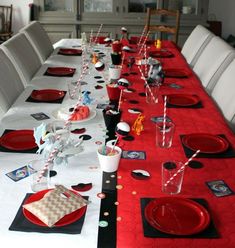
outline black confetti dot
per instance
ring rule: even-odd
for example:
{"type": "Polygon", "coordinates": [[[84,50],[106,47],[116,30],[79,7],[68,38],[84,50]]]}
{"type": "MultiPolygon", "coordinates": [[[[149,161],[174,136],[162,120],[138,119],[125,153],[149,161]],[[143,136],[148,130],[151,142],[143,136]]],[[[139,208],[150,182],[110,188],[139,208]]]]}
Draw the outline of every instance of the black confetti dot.
{"type": "Polygon", "coordinates": [[[85,128],[84,128],[78,128],[71,131],[71,132],[75,134],[81,134],[87,131],[86,130],[85,128]]]}
{"type": "Polygon", "coordinates": [[[98,80],[97,83],[105,83],[105,81],[103,80],[98,80]]]}
{"type": "Polygon", "coordinates": [[[124,73],[121,75],[125,76],[129,76],[129,73],[124,73]]]}
{"type": "Polygon", "coordinates": [[[129,103],[134,104],[138,104],[140,102],[136,100],[130,100],[129,103]]]}
{"type": "Polygon", "coordinates": [[[77,191],[81,191],[82,192],[90,190],[92,187],[92,183],[80,183],[76,185],[72,185],[71,188],[77,191]]]}
{"type": "Polygon", "coordinates": [[[145,97],[146,95],[146,93],[145,92],[141,92],[140,91],[139,96],[145,97]]]}
{"type": "Polygon", "coordinates": [[[102,89],[104,87],[100,85],[96,85],[95,88],[96,89],[102,89]]]}
{"type": "Polygon", "coordinates": [[[203,164],[201,162],[194,160],[192,161],[190,161],[188,165],[190,168],[197,169],[203,168],[203,164]]]}
{"type": "Polygon", "coordinates": [[[50,172],[49,176],[52,177],[53,177],[57,175],[57,172],[53,170],[50,170],[50,172]]]}
{"type": "Polygon", "coordinates": [[[80,137],[79,135],[79,139],[88,140],[92,139],[93,138],[89,135],[81,135],[80,137]]]}
{"type": "Polygon", "coordinates": [[[122,140],[129,141],[133,141],[134,139],[134,137],[130,135],[127,136],[122,138],[124,139],[122,140]]]}
{"type": "Polygon", "coordinates": [[[139,180],[148,180],[150,177],[149,172],[148,174],[147,170],[145,174],[139,171],[132,170],[134,171],[131,172],[131,176],[136,179],[139,180]]]}
{"type": "Polygon", "coordinates": [[[101,79],[103,77],[99,76],[94,76],[95,79],[101,79]]]}
{"type": "Polygon", "coordinates": [[[131,92],[135,92],[137,90],[130,88],[126,89],[131,92]]]}

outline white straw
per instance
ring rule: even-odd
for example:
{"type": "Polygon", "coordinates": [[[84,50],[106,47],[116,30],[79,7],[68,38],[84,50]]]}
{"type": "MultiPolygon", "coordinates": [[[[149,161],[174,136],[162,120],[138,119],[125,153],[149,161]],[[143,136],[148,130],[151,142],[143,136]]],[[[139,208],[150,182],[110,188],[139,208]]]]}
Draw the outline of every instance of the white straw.
{"type": "Polygon", "coordinates": [[[200,151],[201,150],[198,150],[192,155],[193,156],[189,158],[188,161],[183,164],[177,171],[164,185],[166,187],[179,173],[185,170],[186,167],[189,163],[190,162],[197,156],[200,151]]]}

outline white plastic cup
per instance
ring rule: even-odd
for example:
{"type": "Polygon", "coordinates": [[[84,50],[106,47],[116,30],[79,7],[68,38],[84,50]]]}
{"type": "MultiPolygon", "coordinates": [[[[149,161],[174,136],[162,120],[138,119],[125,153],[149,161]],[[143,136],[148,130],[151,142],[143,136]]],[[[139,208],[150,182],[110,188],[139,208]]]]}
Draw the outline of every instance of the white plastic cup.
{"type": "Polygon", "coordinates": [[[115,146],[114,151],[115,154],[111,155],[110,154],[111,149],[112,151],[112,147],[105,146],[105,149],[104,147],[100,147],[97,152],[98,158],[100,165],[102,171],[107,172],[114,172],[118,170],[119,162],[121,157],[122,149],[119,147],[115,146]]]}
{"type": "Polygon", "coordinates": [[[182,9],[182,13],[185,14],[191,14],[192,12],[192,7],[190,6],[183,6],[182,9]]]}
{"type": "Polygon", "coordinates": [[[162,164],[162,192],[169,194],[179,194],[181,191],[184,174],[184,170],[177,171],[183,166],[183,163],[181,162],[172,161],[168,161],[163,163],[162,164]]]}
{"type": "Polygon", "coordinates": [[[31,177],[32,177],[31,183],[31,187],[32,191],[37,192],[43,190],[48,189],[50,184],[50,176],[49,178],[50,165],[45,171],[44,168],[46,161],[42,159],[40,161],[40,159],[38,160],[34,160],[30,162],[29,162],[28,166],[29,166],[32,173],[31,177]]]}
{"type": "Polygon", "coordinates": [[[173,122],[170,122],[166,121],[165,126],[165,131],[164,128],[164,123],[162,122],[157,122],[156,125],[156,145],[161,148],[170,148],[172,145],[173,138],[174,134],[175,126],[173,122]]]}
{"type": "Polygon", "coordinates": [[[119,65],[110,65],[109,70],[109,80],[112,80],[110,79],[116,80],[120,78],[121,74],[121,66],[119,65]]]}

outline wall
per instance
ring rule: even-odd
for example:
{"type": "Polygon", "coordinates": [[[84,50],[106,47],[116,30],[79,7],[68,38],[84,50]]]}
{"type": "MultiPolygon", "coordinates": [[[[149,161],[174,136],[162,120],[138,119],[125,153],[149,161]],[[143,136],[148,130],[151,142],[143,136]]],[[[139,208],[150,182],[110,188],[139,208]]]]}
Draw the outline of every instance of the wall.
{"type": "MultiPolygon", "coordinates": [[[[211,16],[215,16],[218,21],[222,21],[222,35],[225,39],[230,34],[231,34],[235,35],[235,30],[234,26],[235,20],[235,16],[234,12],[235,8],[235,0],[209,0],[209,10],[208,15],[211,16]]],[[[29,9],[28,4],[34,1],[32,0],[0,0],[1,5],[6,5],[13,4],[13,29],[14,33],[18,32],[18,30],[28,23],[29,19],[29,9]]]]}
{"type": "Polygon", "coordinates": [[[234,26],[235,20],[235,13],[234,15],[235,7],[235,1],[233,0],[210,0],[209,3],[209,10],[208,14],[209,16],[213,16],[214,15],[218,21],[222,21],[222,34],[223,38],[227,38],[229,34],[233,34],[235,37],[235,24],[234,26]]]}
{"type": "Polygon", "coordinates": [[[28,5],[34,1],[32,0],[0,0],[0,4],[3,5],[8,5],[13,4],[13,17],[12,24],[13,32],[16,33],[17,33],[19,29],[20,29],[27,24],[28,24],[29,20],[29,9],[28,5]]]}

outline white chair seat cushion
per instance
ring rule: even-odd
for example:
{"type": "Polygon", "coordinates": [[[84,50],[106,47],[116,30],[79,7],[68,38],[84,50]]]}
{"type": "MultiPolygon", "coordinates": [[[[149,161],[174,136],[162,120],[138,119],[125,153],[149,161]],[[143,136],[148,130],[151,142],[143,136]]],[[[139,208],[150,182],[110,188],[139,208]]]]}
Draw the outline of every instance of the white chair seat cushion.
{"type": "Polygon", "coordinates": [[[230,122],[234,119],[235,115],[235,84],[234,80],[235,70],[235,60],[233,60],[228,66],[219,79],[212,92],[211,95],[221,110],[225,118],[230,122]]]}
{"type": "Polygon", "coordinates": [[[195,66],[193,68],[194,71],[197,75],[208,92],[211,92],[216,82],[221,74],[234,57],[235,56],[234,49],[219,37],[213,37],[206,47],[205,48],[200,56],[196,62],[195,66]]]}

